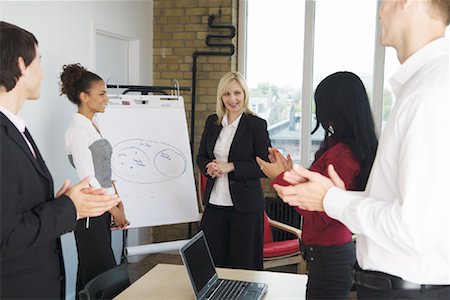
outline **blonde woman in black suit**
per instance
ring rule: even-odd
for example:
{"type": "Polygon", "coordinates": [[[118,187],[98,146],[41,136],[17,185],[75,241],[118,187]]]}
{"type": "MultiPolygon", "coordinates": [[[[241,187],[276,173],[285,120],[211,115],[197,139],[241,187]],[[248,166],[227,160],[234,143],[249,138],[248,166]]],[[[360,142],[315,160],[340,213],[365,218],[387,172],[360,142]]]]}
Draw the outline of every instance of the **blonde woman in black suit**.
{"type": "Polygon", "coordinates": [[[249,97],[247,85],[242,75],[237,72],[227,72],[221,79],[218,85],[216,114],[211,115],[207,118],[197,157],[197,164],[200,169],[208,178],[204,197],[205,210],[201,223],[201,227],[204,231],[210,247],[214,262],[217,266],[250,269],[263,269],[263,227],[264,195],[259,178],[264,176],[255,160],[257,156],[268,157],[269,140],[266,121],[254,115],[249,108],[249,97]]]}

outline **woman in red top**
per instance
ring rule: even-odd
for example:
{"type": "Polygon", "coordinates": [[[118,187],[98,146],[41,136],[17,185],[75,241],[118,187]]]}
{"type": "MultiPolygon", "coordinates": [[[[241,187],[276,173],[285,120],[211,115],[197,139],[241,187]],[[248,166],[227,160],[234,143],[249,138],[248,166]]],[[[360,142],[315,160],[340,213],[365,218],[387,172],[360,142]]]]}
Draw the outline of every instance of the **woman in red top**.
{"type": "MultiPolygon", "coordinates": [[[[346,189],[359,191],[364,190],[375,155],[377,146],[377,139],[374,128],[374,123],[367,94],[363,84],[358,76],[349,72],[337,72],[325,78],[316,88],[315,97],[317,123],[314,129],[313,134],[321,125],[325,131],[325,136],[320,148],[315,154],[315,160],[309,169],[327,176],[327,166],[332,164],[345,183],[346,189]]],[[[356,261],[355,254],[355,246],[353,242],[351,233],[342,223],[329,217],[323,212],[313,212],[295,208],[303,216],[302,233],[302,250],[308,265],[307,299],[346,299],[352,285],[351,270],[356,261]]],[[[289,155],[287,159],[275,149],[270,148],[270,163],[258,159],[258,163],[265,174],[273,180],[272,184],[289,185],[283,178],[284,171],[288,170],[293,167],[289,155]]]]}

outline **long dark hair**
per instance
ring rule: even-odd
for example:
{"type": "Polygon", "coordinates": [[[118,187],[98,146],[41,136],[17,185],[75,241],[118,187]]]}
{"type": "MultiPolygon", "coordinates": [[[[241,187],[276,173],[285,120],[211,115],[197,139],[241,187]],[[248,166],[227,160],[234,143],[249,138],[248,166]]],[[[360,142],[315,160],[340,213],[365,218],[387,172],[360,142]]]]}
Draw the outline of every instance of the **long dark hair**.
{"type": "Polygon", "coordinates": [[[378,143],[368,97],[364,85],[361,80],[356,74],[349,72],[338,72],[330,75],[320,82],[315,91],[316,116],[317,122],[312,134],[321,126],[324,128],[325,132],[324,140],[316,154],[316,160],[330,147],[330,139],[348,146],[359,161],[361,169],[356,179],[355,186],[357,190],[364,190],[367,182],[368,178],[376,153],[378,143]]]}

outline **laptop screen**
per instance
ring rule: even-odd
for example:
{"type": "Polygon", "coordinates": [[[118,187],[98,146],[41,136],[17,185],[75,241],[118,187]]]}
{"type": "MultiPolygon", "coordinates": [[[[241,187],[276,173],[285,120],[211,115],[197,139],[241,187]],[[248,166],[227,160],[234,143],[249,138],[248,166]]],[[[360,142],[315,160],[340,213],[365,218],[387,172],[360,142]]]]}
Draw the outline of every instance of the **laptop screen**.
{"type": "Polygon", "coordinates": [[[187,268],[190,273],[191,278],[195,286],[197,293],[201,291],[203,288],[216,273],[215,268],[211,259],[203,232],[199,232],[186,246],[181,249],[182,254],[184,257],[184,262],[187,268]]]}

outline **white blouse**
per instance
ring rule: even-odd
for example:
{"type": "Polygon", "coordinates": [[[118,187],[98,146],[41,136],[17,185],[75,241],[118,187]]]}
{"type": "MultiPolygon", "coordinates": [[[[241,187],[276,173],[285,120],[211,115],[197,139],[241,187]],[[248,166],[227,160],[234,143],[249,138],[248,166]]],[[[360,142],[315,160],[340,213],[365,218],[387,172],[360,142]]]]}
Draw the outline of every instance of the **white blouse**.
{"type": "MultiPolygon", "coordinates": [[[[216,141],[213,153],[216,159],[220,161],[228,162],[228,157],[231,145],[238,127],[242,114],[232,123],[228,125],[228,120],[227,115],[224,116],[221,123],[222,124],[222,128],[218,137],[216,141]]],[[[209,203],[220,206],[233,206],[229,187],[228,174],[216,178],[210,197],[209,203]]]]}
{"type": "Polygon", "coordinates": [[[94,165],[93,154],[89,147],[95,142],[104,139],[94,126],[94,125],[99,129],[95,116],[92,121],[87,118],[83,115],[79,113],[74,113],[72,121],[65,133],[65,146],[67,154],[72,157],[72,161],[80,180],[88,176],[90,177],[90,185],[97,188],[103,187],[102,186],[96,177],[94,165]]]}

